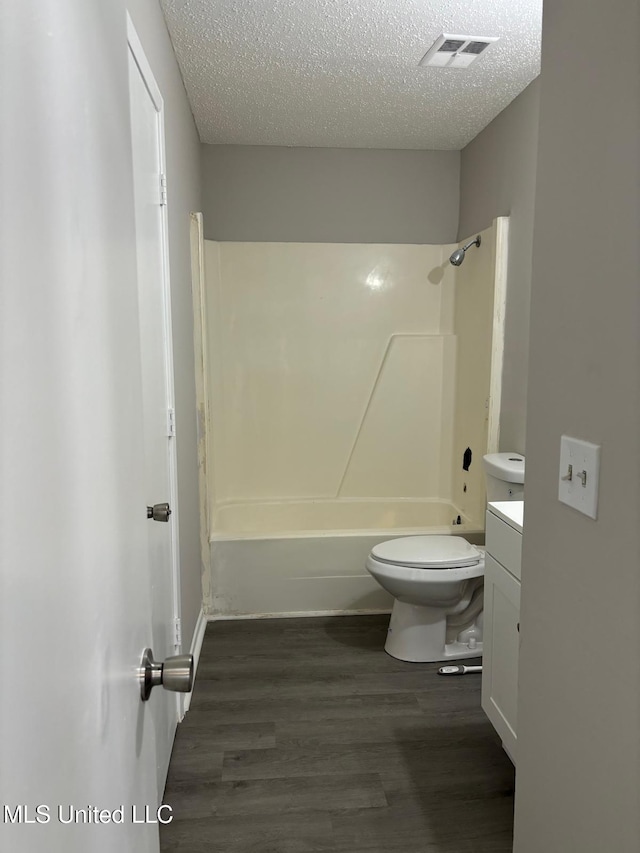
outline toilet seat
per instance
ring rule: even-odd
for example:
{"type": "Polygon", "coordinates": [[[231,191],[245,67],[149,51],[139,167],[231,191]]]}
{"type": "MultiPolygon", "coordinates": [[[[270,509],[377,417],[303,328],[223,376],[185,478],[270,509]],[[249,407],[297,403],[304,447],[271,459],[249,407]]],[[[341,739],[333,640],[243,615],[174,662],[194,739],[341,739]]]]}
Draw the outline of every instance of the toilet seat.
{"type": "MultiPolygon", "coordinates": [[[[370,556],[376,562],[400,568],[440,571],[453,569],[477,567],[480,563],[484,563],[482,552],[461,537],[444,535],[422,535],[393,539],[380,543],[373,548],[370,556]]],[[[466,577],[476,576],[465,573],[466,577]]]]}
{"type": "Polygon", "coordinates": [[[386,579],[393,582],[408,583],[414,583],[449,584],[484,576],[485,570],[485,561],[482,555],[476,564],[464,567],[424,568],[384,562],[375,558],[370,554],[366,562],[366,567],[375,577],[386,579]]]}

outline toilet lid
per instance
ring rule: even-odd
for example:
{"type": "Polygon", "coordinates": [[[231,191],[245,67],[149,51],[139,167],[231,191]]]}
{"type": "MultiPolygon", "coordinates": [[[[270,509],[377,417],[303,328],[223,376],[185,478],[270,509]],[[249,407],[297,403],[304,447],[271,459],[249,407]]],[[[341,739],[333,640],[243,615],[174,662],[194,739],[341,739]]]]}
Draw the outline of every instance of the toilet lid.
{"type": "Polygon", "coordinates": [[[465,567],[478,564],[481,557],[481,552],[461,537],[441,535],[422,535],[394,539],[376,545],[372,551],[373,558],[382,562],[416,568],[444,568],[465,567]]]}

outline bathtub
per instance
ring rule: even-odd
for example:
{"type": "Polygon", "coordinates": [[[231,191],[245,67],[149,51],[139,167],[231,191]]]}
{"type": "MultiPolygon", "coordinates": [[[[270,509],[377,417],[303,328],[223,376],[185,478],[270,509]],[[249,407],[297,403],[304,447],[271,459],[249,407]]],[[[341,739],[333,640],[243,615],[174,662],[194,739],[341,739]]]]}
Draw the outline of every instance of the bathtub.
{"type": "Polygon", "coordinates": [[[218,617],[341,614],[390,612],[394,600],[379,587],[365,569],[365,559],[374,545],[392,537],[425,534],[461,535],[478,545],[484,541],[483,521],[467,519],[452,504],[437,500],[370,500],[338,499],[333,500],[227,503],[216,508],[210,542],[211,588],[206,596],[208,613],[218,617]]]}

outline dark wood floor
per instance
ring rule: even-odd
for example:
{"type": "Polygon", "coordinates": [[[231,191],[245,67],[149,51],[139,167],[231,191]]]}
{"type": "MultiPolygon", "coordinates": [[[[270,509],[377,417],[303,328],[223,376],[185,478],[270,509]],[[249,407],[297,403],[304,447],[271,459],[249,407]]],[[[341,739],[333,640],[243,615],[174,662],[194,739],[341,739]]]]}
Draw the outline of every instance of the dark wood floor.
{"type": "Polygon", "coordinates": [[[164,801],[174,808],[174,822],[161,830],[161,850],[193,853],[455,853],[502,853],[512,850],[513,768],[480,707],[480,675],[446,678],[437,675],[437,664],[409,664],[394,660],[382,651],[389,617],[370,616],[219,622],[208,625],[190,711],[178,729],[164,801]]]}

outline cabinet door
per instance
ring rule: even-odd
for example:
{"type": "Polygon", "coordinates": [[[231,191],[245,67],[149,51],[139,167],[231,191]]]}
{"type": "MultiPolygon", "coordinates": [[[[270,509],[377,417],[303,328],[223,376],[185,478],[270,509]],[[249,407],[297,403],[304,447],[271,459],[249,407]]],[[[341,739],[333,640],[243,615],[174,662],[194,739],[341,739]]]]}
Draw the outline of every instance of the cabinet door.
{"type": "Polygon", "coordinates": [[[516,754],[517,706],[519,639],[520,582],[487,553],[485,566],[482,693],[482,707],[502,739],[505,748],[515,764],[516,754]]]}

